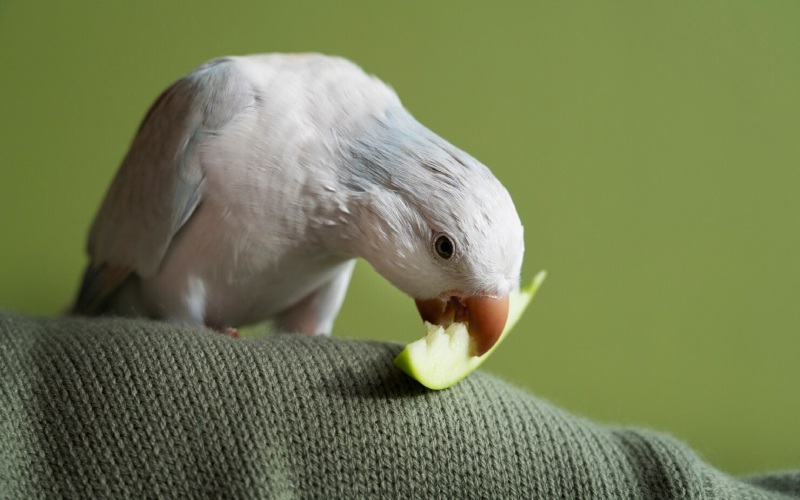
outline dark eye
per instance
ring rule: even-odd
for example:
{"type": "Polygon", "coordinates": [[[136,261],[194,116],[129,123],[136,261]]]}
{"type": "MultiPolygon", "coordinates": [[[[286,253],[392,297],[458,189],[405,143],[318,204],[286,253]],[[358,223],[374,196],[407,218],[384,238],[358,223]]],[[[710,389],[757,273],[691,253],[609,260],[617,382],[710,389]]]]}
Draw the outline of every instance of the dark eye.
{"type": "Polygon", "coordinates": [[[454,245],[452,241],[447,235],[441,234],[436,237],[434,241],[434,248],[436,252],[441,258],[446,259],[450,259],[454,255],[455,249],[454,245]]]}

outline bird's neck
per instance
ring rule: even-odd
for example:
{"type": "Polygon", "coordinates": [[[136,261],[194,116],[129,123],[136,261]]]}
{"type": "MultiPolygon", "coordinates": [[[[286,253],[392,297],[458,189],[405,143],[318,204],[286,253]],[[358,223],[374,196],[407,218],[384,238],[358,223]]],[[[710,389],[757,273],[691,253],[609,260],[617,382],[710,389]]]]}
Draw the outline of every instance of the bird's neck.
{"type": "Polygon", "coordinates": [[[399,213],[410,193],[417,159],[415,154],[440,140],[415,120],[401,105],[397,104],[365,116],[362,121],[337,129],[335,146],[328,149],[330,161],[334,168],[320,169],[328,174],[326,180],[315,179],[312,191],[317,194],[318,204],[310,218],[314,232],[320,235],[320,240],[331,250],[368,259],[373,253],[385,251],[385,239],[391,240],[392,220],[387,220],[386,213],[399,213]],[[389,209],[393,202],[396,210],[389,209]]]}
{"type": "Polygon", "coordinates": [[[319,248],[331,253],[340,254],[344,258],[350,258],[360,256],[359,248],[362,232],[361,222],[359,218],[359,207],[357,201],[347,189],[336,182],[322,182],[315,187],[317,204],[313,207],[308,215],[308,230],[314,243],[319,248]]]}

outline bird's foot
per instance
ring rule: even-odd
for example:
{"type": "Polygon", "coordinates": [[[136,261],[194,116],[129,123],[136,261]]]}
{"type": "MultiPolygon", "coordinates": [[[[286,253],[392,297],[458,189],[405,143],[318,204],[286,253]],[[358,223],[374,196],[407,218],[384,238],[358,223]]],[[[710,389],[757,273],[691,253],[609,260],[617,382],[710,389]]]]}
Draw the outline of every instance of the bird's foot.
{"type": "Polygon", "coordinates": [[[231,327],[228,327],[217,330],[217,331],[222,334],[228,336],[232,338],[237,339],[241,338],[241,335],[238,329],[231,327]]]}

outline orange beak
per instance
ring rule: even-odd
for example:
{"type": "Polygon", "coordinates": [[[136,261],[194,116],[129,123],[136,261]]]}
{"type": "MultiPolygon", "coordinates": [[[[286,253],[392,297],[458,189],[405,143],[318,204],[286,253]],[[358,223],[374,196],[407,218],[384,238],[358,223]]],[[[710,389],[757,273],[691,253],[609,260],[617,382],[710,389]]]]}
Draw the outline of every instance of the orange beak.
{"type": "Polygon", "coordinates": [[[503,331],[508,317],[509,300],[508,296],[497,298],[481,296],[462,298],[452,297],[447,301],[440,299],[415,300],[419,312],[423,320],[445,328],[454,322],[467,322],[467,329],[475,343],[477,356],[483,355],[496,343],[503,331]]]}

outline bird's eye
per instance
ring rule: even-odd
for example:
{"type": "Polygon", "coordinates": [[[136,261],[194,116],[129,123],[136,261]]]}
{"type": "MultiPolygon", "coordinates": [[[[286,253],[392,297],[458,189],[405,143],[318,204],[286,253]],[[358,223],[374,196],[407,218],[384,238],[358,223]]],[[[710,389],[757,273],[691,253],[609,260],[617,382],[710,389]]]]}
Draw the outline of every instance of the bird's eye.
{"type": "Polygon", "coordinates": [[[434,248],[437,254],[442,258],[446,260],[449,259],[454,255],[455,251],[454,243],[452,241],[447,235],[441,234],[435,238],[434,243],[434,248]]]}

